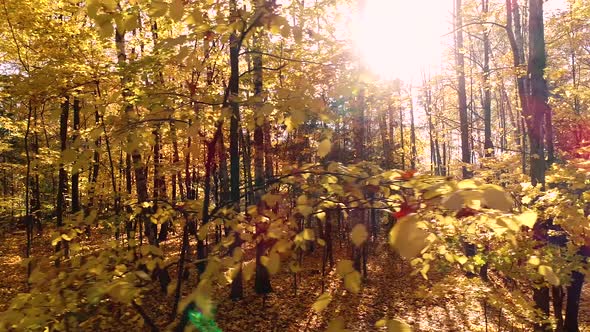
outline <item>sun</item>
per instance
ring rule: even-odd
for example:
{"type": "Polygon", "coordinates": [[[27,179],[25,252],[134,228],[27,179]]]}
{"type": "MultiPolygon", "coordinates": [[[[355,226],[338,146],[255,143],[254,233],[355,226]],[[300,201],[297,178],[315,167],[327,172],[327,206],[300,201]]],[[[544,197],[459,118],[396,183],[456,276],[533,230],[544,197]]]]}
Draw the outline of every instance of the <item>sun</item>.
{"type": "Polygon", "coordinates": [[[419,80],[423,72],[433,72],[439,68],[442,61],[442,42],[448,38],[442,37],[452,30],[451,23],[452,0],[361,0],[360,6],[355,27],[355,40],[362,65],[383,79],[419,80]]]}

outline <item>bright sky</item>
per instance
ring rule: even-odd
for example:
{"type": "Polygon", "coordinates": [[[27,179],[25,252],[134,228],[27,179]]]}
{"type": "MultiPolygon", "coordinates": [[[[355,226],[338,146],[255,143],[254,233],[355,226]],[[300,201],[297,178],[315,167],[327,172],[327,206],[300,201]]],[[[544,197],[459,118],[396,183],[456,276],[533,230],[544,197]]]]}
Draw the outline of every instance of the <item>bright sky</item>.
{"type": "MultiPolygon", "coordinates": [[[[420,82],[422,71],[433,73],[438,71],[442,62],[443,42],[452,42],[452,36],[442,37],[452,31],[452,13],[454,0],[365,0],[365,7],[355,26],[356,34],[355,38],[363,64],[370,70],[384,79],[392,79],[399,78],[405,81],[420,82]]],[[[566,0],[548,0],[545,4],[545,11],[549,13],[561,8],[566,8],[566,0]]]]}
{"type": "Polygon", "coordinates": [[[419,81],[421,71],[435,71],[440,66],[442,54],[442,36],[451,30],[452,0],[366,0],[365,7],[359,21],[356,39],[362,61],[364,65],[384,79],[390,79],[399,78],[406,81],[412,80],[419,81]]]}

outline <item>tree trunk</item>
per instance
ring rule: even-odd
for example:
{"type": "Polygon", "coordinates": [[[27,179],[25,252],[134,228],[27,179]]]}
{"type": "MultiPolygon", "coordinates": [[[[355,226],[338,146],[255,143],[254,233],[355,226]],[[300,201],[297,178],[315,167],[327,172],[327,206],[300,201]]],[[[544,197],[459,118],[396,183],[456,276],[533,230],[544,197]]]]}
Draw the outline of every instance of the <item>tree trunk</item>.
{"type": "Polygon", "coordinates": [[[401,159],[401,169],[405,171],[405,142],[404,131],[403,120],[404,122],[403,113],[402,101],[401,92],[401,87],[398,87],[398,97],[400,105],[399,106],[399,115],[400,137],[401,159]]]}
{"type": "Polygon", "coordinates": [[[413,104],[412,95],[410,92],[410,118],[411,122],[410,133],[411,155],[411,169],[414,170],[416,169],[417,150],[416,143],[415,121],[414,120],[414,111],[413,104]]]}
{"type": "MultiPolygon", "coordinates": [[[[229,134],[230,144],[229,150],[230,158],[230,190],[231,200],[235,211],[239,213],[240,207],[240,169],[239,138],[240,110],[238,98],[239,98],[239,63],[240,41],[235,31],[230,36],[229,42],[230,44],[230,69],[229,92],[229,103],[231,110],[230,130],[229,134]]],[[[242,299],[243,295],[243,284],[241,267],[232,282],[230,297],[234,300],[242,299]]],[[[233,15],[237,15],[237,5],[236,0],[230,0],[230,10],[233,15]]],[[[241,246],[239,234],[235,233],[235,246],[241,246]]]]}
{"type": "Polygon", "coordinates": [[[462,170],[463,178],[469,178],[473,175],[471,171],[466,165],[471,163],[471,152],[469,144],[469,127],[467,110],[466,91],[465,70],[463,50],[463,26],[461,10],[462,12],[462,0],[456,0],[455,5],[455,27],[456,31],[455,40],[456,45],[455,54],[458,87],[457,91],[458,99],[460,123],[461,147],[462,162],[463,162],[462,170]]]}
{"type": "MultiPolygon", "coordinates": [[[[252,57],[253,64],[255,105],[254,112],[255,127],[254,134],[254,168],[255,202],[260,213],[264,213],[266,207],[261,198],[265,191],[265,156],[264,127],[265,123],[264,114],[262,114],[263,96],[263,68],[262,55],[256,51],[260,51],[260,36],[261,32],[255,32],[253,43],[255,52],[252,57]]],[[[264,295],[272,292],[269,273],[266,267],[262,266],[261,257],[266,254],[267,245],[266,234],[267,225],[260,222],[256,227],[256,236],[261,238],[256,245],[256,262],[255,289],[256,293],[264,295]]]]}
{"type": "MultiPolygon", "coordinates": [[[[533,186],[541,185],[541,190],[545,190],[545,159],[543,126],[546,114],[550,111],[547,104],[548,90],[543,76],[546,64],[543,16],[543,0],[530,0],[529,5],[529,49],[528,74],[530,81],[530,95],[528,99],[528,112],[525,119],[530,119],[528,122],[528,129],[531,152],[530,159],[530,170],[531,182],[533,186]]],[[[546,317],[549,315],[549,289],[546,287],[534,290],[534,298],[536,307],[542,311],[546,317]]],[[[544,331],[548,328],[548,324],[536,324],[534,330],[544,331]]]]}
{"type": "Polygon", "coordinates": [[[530,159],[531,169],[530,173],[533,186],[540,184],[543,188],[545,185],[545,171],[546,167],[545,162],[544,141],[545,137],[543,132],[544,128],[545,116],[551,112],[547,104],[548,92],[547,86],[543,76],[546,64],[543,16],[543,5],[542,0],[531,0],[529,4],[529,45],[530,49],[528,67],[528,75],[530,79],[529,111],[526,118],[530,118],[528,125],[529,129],[529,139],[531,146],[531,154],[530,159]]]}
{"type": "MultiPolygon", "coordinates": [[[[56,208],[57,227],[60,232],[64,224],[63,221],[65,210],[65,197],[67,193],[67,173],[63,161],[59,163],[58,180],[58,186],[56,208]]],[[[64,96],[65,100],[61,103],[60,126],[59,134],[60,138],[60,151],[63,153],[67,148],[67,135],[69,111],[70,104],[69,101],[69,96],[64,96]]],[[[67,241],[60,241],[56,247],[56,251],[60,251],[62,242],[64,243],[64,255],[67,256],[68,246],[67,241]]],[[[59,258],[55,263],[59,265],[59,258]]]]}
{"type": "MultiPolygon", "coordinates": [[[[79,177],[79,169],[72,169],[71,190],[72,213],[77,213],[80,209],[79,177]]],[[[73,106],[73,130],[72,141],[74,148],[79,134],[80,126],[80,100],[76,97],[74,97],[73,106]]]]}
{"type": "Polygon", "coordinates": [[[379,115],[379,128],[382,144],[384,158],[383,159],[383,164],[384,168],[389,169],[393,167],[392,159],[393,155],[391,143],[388,133],[388,129],[386,116],[387,116],[385,112],[381,112],[379,115]]]}
{"type": "MultiPolygon", "coordinates": [[[[491,49],[489,37],[489,33],[486,29],[483,34],[484,59],[483,68],[483,100],[484,124],[484,154],[487,158],[493,156],[494,152],[494,147],[492,139],[491,118],[491,88],[489,80],[490,76],[490,57],[491,49]]],[[[486,16],[489,11],[489,0],[482,0],[482,11],[486,16]]]]}

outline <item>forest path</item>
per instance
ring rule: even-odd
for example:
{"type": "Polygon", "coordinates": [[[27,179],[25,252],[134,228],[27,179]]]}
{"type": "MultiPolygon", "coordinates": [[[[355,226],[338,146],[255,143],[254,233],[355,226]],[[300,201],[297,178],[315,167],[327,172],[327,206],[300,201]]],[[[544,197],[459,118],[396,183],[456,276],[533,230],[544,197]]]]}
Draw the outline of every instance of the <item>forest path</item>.
{"type": "MultiPolygon", "coordinates": [[[[375,326],[376,322],[384,318],[398,318],[407,322],[417,331],[486,331],[483,303],[481,299],[484,290],[477,286],[478,282],[460,275],[431,274],[439,286],[434,285],[434,281],[425,280],[419,275],[411,275],[411,269],[408,263],[395,254],[387,244],[381,244],[374,247],[368,263],[368,278],[362,282],[362,291],[358,294],[353,294],[345,290],[334,270],[329,271],[325,277],[326,290],[334,298],[325,310],[317,314],[311,308],[318,296],[322,294],[321,283],[322,276],[320,271],[315,270],[321,264],[322,247],[304,258],[296,293],[293,287],[293,276],[286,273],[279,273],[272,280],[274,292],[268,296],[264,308],[262,304],[262,298],[254,293],[252,280],[245,284],[245,298],[237,302],[222,300],[219,304],[216,319],[224,332],[255,331],[325,331],[328,323],[335,318],[340,318],[346,323],[346,327],[354,331],[380,331],[375,326]],[[447,292],[441,292],[443,283],[447,292]]],[[[520,331],[522,326],[514,325],[496,311],[488,307],[488,331],[520,331]]],[[[350,253],[335,244],[335,260],[350,259],[350,253]]],[[[222,298],[227,298],[227,292],[223,292],[222,298]]]]}
{"type": "MultiPolygon", "coordinates": [[[[297,292],[294,291],[293,274],[284,271],[271,278],[274,292],[268,295],[264,307],[262,297],[253,292],[253,279],[244,284],[244,299],[234,302],[228,299],[228,288],[219,289],[216,320],[224,332],[325,331],[328,321],[340,317],[351,331],[380,331],[374,326],[377,321],[386,317],[390,319],[398,318],[407,322],[417,331],[486,331],[486,315],[487,319],[487,331],[528,331],[522,324],[512,324],[506,317],[506,313],[487,307],[485,316],[482,298],[485,288],[476,278],[471,279],[455,274],[428,273],[431,280],[425,280],[419,275],[412,275],[409,263],[395,254],[381,238],[378,245],[371,245],[368,266],[368,278],[363,280],[361,293],[355,294],[346,291],[334,269],[327,268],[324,279],[325,291],[330,293],[333,299],[326,309],[318,314],[310,308],[322,292],[322,272],[316,269],[321,266],[323,248],[319,247],[303,258],[303,271],[298,274],[297,292]]],[[[25,290],[26,267],[22,264],[25,245],[25,235],[22,230],[5,234],[0,243],[0,311],[6,310],[12,298],[25,290]]],[[[154,292],[144,298],[144,308],[164,331],[172,301],[171,297],[162,295],[154,284],[154,292]]],[[[590,285],[586,282],[580,312],[581,331],[590,331],[590,285]]],[[[51,255],[50,236],[46,234],[35,238],[34,255],[51,255]]],[[[180,234],[175,234],[163,246],[167,258],[174,259],[178,254],[180,234]]],[[[341,247],[336,239],[334,245],[335,263],[342,259],[350,259],[350,252],[344,242],[341,247]]],[[[111,327],[110,331],[141,331],[140,327],[123,324],[111,327]]],[[[193,273],[183,289],[185,295],[197,286],[193,273]]],[[[93,238],[84,242],[108,241],[101,232],[96,231],[93,238]]],[[[170,272],[174,281],[176,272],[173,266],[170,272]]]]}

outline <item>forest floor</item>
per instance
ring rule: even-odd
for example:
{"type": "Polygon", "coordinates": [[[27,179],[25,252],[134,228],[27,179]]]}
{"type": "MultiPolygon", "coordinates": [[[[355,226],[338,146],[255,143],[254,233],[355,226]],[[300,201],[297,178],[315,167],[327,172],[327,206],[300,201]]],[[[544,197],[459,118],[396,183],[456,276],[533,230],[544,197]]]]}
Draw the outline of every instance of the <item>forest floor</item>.
{"type": "MultiPolygon", "coordinates": [[[[302,263],[303,270],[298,275],[298,282],[295,290],[293,274],[285,271],[272,277],[273,292],[266,297],[265,301],[253,291],[253,279],[244,284],[244,299],[235,302],[228,299],[228,288],[219,289],[216,320],[224,332],[324,331],[331,319],[340,318],[345,322],[347,328],[353,331],[378,331],[374,324],[383,318],[404,320],[416,331],[525,331],[530,330],[505,310],[497,310],[483,302],[484,295],[494,292],[477,278],[467,278],[461,274],[429,273],[429,281],[418,275],[411,275],[411,267],[385,244],[371,247],[367,277],[363,280],[361,293],[353,294],[345,290],[334,269],[327,268],[325,276],[320,272],[322,249],[304,256],[302,263]],[[323,292],[329,292],[333,298],[328,307],[318,314],[311,309],[312,305],[323,292]]],[[[17,293],[25,291],[26,268],[22,264],[25,246],[25,231],[17,231],[0,237],[0,312],[7,309],[11,300],[17,293]]],[[[172,326],[168,324],[173,300],[159,291],[155,282],[153,290],[142,299],[142,307],[164,332],[172,326]]],[[[582,331],[590,331],[590,287],[587,282],[583,294],[580,316],[582,331]]],[[[177,257],[180,245],[180,234],[173,236],[161,246],[167,257],[173,259],[177,257]]],[[[35,238],[34,255],[51,255],[51,240],[48,235],[35,238]]],[[[146,329],[120,321],[108,331],[141,331],[146,329]]],[[[350,258],[350,253],[335,241],[334,261],[350,258]]],[[[106,233],[95,231],[91,239],[83,241],[85,245],[107,240],[106,233]]],[[[197,284],[192,273],[182,290],[186,296],[197,284]]],[[[509,290],[496,290],[496,296],[509,295],[509,290]]],[[[176,270],[171,268],[171,280],[176,280],[176,270]]]]}

